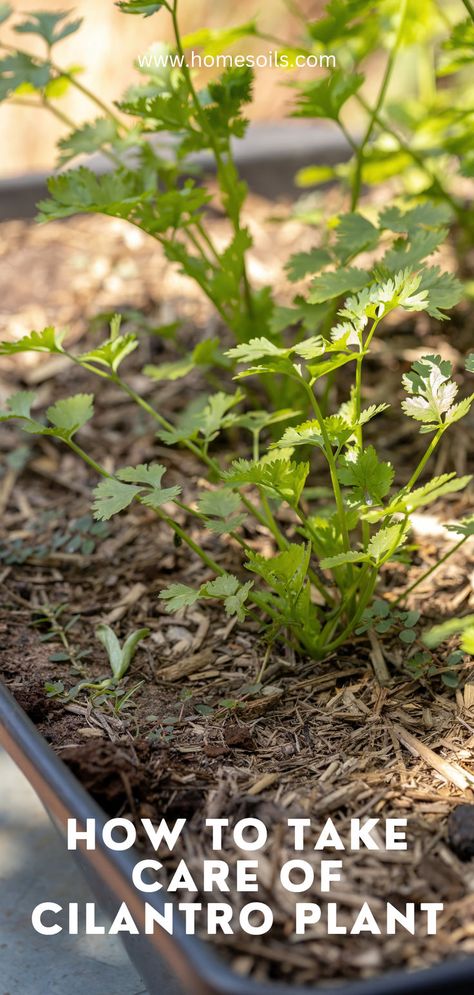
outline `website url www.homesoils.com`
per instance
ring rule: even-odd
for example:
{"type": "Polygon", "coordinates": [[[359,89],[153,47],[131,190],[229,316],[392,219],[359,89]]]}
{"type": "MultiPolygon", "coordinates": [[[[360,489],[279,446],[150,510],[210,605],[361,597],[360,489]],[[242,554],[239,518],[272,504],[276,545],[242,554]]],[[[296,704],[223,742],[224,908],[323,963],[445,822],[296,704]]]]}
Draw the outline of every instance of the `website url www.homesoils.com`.
{"type": "Polygon", "coordinates": [[[180,68],[187,67],[188,69],[245,67],[260,68],[336,68],[336,56],[326,54],[289,54],[275,50],[266,53],[242,55],[220,54],[213,55],[190,51],[187,56],[174,52],[150,51],[137,57],[140,69],[153,69],[180,68]]]}

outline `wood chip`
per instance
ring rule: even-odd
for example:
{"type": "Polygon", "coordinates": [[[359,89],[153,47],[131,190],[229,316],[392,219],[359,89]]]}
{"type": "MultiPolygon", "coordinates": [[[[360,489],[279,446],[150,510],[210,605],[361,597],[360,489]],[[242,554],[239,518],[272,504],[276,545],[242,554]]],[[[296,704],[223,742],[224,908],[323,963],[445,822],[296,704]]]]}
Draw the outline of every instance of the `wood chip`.
{"type": "Polygon", "coordinates": [[[463,791],[469,790],[472,784],[472,776],[457,765],[455,767],[424,744],[415,737],[400,726],[395,726],[394,730],[400,741],[404,745],[413,753],[422,759],[451,783],[463,791]]]}
{"type": "Polygon", "coordinates": [[[156,676],[165,681],[174,682],[185,676],[194,675],[203,670],[213,663],[214,659],[214,655],[211,650],[207,649],[194,654],[186,656],[174,663],[158,671],[156,676]]]}
{"type": "Polygon", "coordinates": [[[131,607],[139,601],[147,592],[147,587],[141,583],[135,583],[126,594],[118,605],[107,615],[105,620],[107,624],[111,624],[123,618],[129,609],[131,607]]]}
{"type": "Polygon", "coordinates": [[[253,796],[259,795],[261,793],[277,781],[279,776],[277,773],[272,773],[268,772],[260,778],[248,789],[247,794],[253,796]]]}

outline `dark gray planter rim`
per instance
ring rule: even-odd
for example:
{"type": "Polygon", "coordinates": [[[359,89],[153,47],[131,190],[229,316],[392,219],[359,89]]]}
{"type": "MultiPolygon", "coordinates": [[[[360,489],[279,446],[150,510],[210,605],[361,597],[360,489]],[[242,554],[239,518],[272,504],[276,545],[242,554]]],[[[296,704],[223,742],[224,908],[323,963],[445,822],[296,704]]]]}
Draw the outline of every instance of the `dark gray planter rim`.
{"type": "MultiPolygon", "coordinates": [[[[329,165],[347,160],[351,154],[350,147],[336,128],[320,124],[302,124],[294,119],[280,122],[251,124],[244,138],[235,142],[234,147],[239,173],[253,192],[271,199],[296,194],[295,175],[298,170],[316,163],[329,165]]],[[[18,219],[32,219],[36,213],[36,203],[47,195],[46,181],[49,173],[37,172],[0,179],[0,221],[18,219]]],[[[215,162],[208,154],[199,154],[191,158],[205,173],[215,173],[215,162]]],[[[110,162],[100,154],[87,159],[87,165],[99,173],[111,170],[110,162]]],[[[160,147],[172,143],[172,138],[164,136],[160,141],[160,147]]]]}

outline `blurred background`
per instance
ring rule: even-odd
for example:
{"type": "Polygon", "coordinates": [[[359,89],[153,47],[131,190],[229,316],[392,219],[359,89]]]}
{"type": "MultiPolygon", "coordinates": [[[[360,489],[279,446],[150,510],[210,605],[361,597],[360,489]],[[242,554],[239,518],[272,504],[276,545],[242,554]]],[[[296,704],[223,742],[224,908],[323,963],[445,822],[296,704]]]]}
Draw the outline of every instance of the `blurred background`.
{"type": "MultiPolygon", "coordinates": [[[[170,24],[166,11],[149,18],[125,16],[120,13],[112,0],[79,0],[69,8],[85,21],[78,33],[63,41],[56,50],[56,58],[62,67],[83,66],[85,71],[79,79],[109,100],[117,99],[128,85],[139,77],[132,63],[154,42],[171,41],[170,24]]],[[[258,0],[192,0],[180,0],[180,25],[183,33],[188,34],[200,28],[221,28],[241,24],[256,17],[263,32],[277,35],[289,42],[296,42],[301,35],[302,24],[291,0],[272,0],[271,4],[258,0]]],[[[0,127],[2,154],[0,161],[0,175],[6,176],[31,170],[49,169],[55,161],[55,142],[64,129],[44,110],[40,123],[37,111],[5,104],[0,107],[0,127]]],[[[292,90],[283,84],[295,78],[296,70],[256,69],[255,99],[250,112],[254,120],[273,120],[284,116],[293,98],[292,90]]],[[[64,0],[9,0],[14,12],[23,14],[33,10],[62,11],[70,7],[64,0]]],[[[19,36],[6,23],[1,29],[2,39],[34,53],[45,54],[41,42],[30,35],[19,36]]],[[[95,116],[93,107],[75,91],[65,99],[64,108],[77,121],[95,116]]],[[[234,51],[249,53],[267,52],[275,47],[270,42],[245,38],[234,51]]],[[[298,0],[299,10],[306,18],[320,16],[326,0],[298,0]]]]}

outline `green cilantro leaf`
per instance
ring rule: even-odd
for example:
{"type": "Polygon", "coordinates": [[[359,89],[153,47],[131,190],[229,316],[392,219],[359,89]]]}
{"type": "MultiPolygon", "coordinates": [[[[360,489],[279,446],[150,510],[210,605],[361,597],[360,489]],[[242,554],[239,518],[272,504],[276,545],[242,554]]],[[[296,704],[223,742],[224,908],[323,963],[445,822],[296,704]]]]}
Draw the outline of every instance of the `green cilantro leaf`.
{"type": "Polygon", "coordinates": [[[368,546],[367,551],[369,555],[378,565],[383,562],[395,544],[395,550],[399,549],[403,544],[406,538],[407,531],[409,530],[409,523],[390,526],[381,528],[371,539],[368,546]]]}
{"type": "Polygon", "coordinates": [[[386,462],[380,462],[374,447],[370,446],[363,451],[355,449],[348,452],[341,460],[338,477],[342,484],[352,488],[355,499],[366,504],[374,502],[380,504],[382,500],[389,492],[394,478],[394,471],[392,465],[386,462]]]}
{"type": "Polygon", "coordinates": [[[40,90],[46,86],[52,77],[50,64],[25,53],[16,52],[6,56],[0,60],[0,101],[5,99],[21,87],[27,84],[29,89],[40,90]]]}
{"type": "Polygon", "coordinates": [[[335,271],[330,271],[322,274],[313,281],[308,297],[308,301],[313,304],[323,303],[327,301],[345,294],[359,290],[367,284],[370,280],[370,275],[368,271],[352,267],[348,267],[335,271]]]}
{"type": "Polygon", "coordinates": [[[49,421],[60,437],[69,439],[88,421],[92,418],[94,412],[93,405],[94,398],[92,394],[78,394],[58,401],[47,409],[47,416],[49,421]]]}
{"type": "Polygon", "coordinates": [[[67,22],[66,19],[70,12],[58,12],[58,13],[43,11],[33,11],[28,13],[26,20],[16,25],[14,29],[17,33],[24,34],[33,34],[42,38],[50,46],[56,44],[65,38],[76,32],[80,27],[82,23],[82,18],[67,22]]]}
{"type": "Polygon", "coordinates": [[[460,521],[447,526],[447,530],[467,538],[474,536],[474,514],[460,521]]]}
{"type": "Polygon", "coordinates": [[[317,273],[323,268],[331,262],[331,257],[328,251],[322,248],[316,247],[310,251],[297,253],[291,256],[285,266],[288,278],[292,282],[296,282],[311,274],[317,273]]]}
{"type": "Polygon", "coordinates": [[[105,521],[128,507],[140,492],[140,487],[133,486],[129,484],[123,483],[114,478],[108,478],[99,482],[94,492],[93,514],[95,519],[105,521]]]}
{"type": "Polygon", "coordinates": [[[148,17],[157,12],[163,7],[163,3],[152,0],[118,0],[116,5],[121,12],[130,14],[141,15],[148,17]]]}
{"type": "Polygon", "coordinates": [[[348,213],[340,217],[336,230],[336,240],[335,253],[339,260],[343,264],[360,253],[371,250],[377,246],[380,236],[379,230],[361,214],[355,213],[348,213]]]}
{"type": "Polygon", "coordinates": [[[250,461],[243,459],[239,459],[232,464],[232,469],[224,472],[223,476],[229,485],[253,484],[262,488],[272,496],[285,499],[290,506],[296,506],[300,499],[309,471],[309,466],[308,462],[298,463],[288,460],[276,459],[272,462],[256,461],[250,461]]]}
{"type": "Polygon", "coordinates": [[[54,327],[50,326],[40,331],[33,331],[19,340],[15,341],[4,341],[0,342],[0,355],[10,355],[29,351],[55,353],[63,353],[62,344],[65,335],[65,331],[57,331],[54,327]]]}
{"type": "Polygon", "coordinates": [[[174,583],[160,592],[159,597],[161,600],[166,601],[166,611],[169,613],[177,612],[185,607],[191,606],[200,598],[200,592],[187,585],[179,583],[174,583]]]}
{"type": "Polygon", "coordinates": [[[409,395],[408,399],[402,402],[402,408],[407,415],[423,423],[422,432],[434,431],[443,424],[443,414],[449,421],[449,412],[456,396],[458,391],[458,385],[449,379],[452,372],[452,367],[450,361],[443,361],[439,355],[426,355],[412,365],[411,371],[403,376],[402,381],[404,388],[409,395]]]}
{"type": "Polygon", "coordinates": [[[343,106],[360,88],[364,81],[364,76],[359,73],[348,73],[340,69],[336,69],[323,78],[309,83],[301,84],[301,90],[296,109],[292,114],[296,117],[327,118],[337,121],[343,106]]]}

